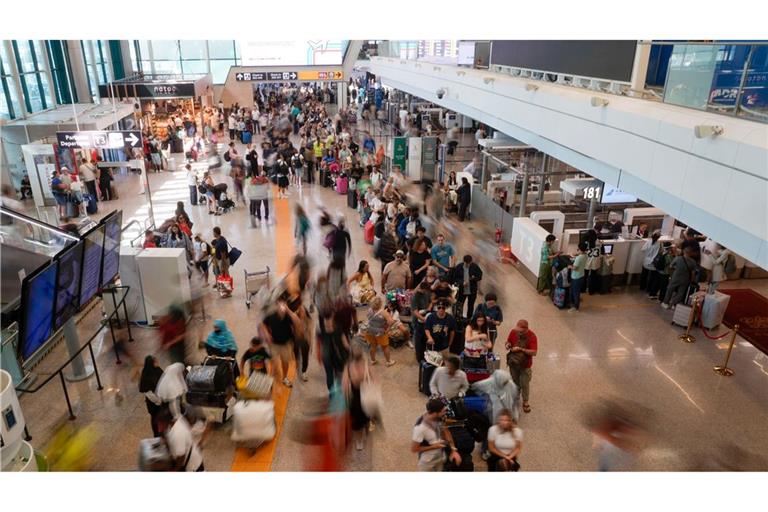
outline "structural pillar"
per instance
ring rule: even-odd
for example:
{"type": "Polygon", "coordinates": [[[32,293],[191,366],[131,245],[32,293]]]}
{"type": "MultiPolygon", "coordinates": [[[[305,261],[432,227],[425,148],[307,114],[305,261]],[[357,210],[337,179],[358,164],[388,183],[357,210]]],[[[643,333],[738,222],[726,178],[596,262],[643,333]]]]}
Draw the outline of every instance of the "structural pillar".
{"type": "Polygon", "coordinates": [[[80,103],[88,103],[93,101],[91,96],[96,95],[97,91],[92,95],[89,88],[88,76],[81,46],[79,40],[68,40],[66,43],[68,48],[69,58],[71,65],[69,71],[72,84],[76,91],[78,99],[80,103]]]}
{"type": "Polygon", "coordinates": [[[584,229],[591,229],[594,224],[594,218],[596,210],[597,204],[597,199],[593,197],[590,201],[589,206],[587,220],[587,224],[584,229]]]}
{"type": "Polygon", "coordinates": [[[647,40],[641,40],[637,42],[635,56],[633,64],[630,82],[630,93],[634,96],[641,96],[645,88],[645,83],[650,55],[651,47],[651,41],[647,40]]]}
{"type": "Polygon", "coordinates": [[[520,195],[519,213],[517,217],[526,217],[527,192],[528,192],[529,178],[527,170],[525,170],[523,176],[522,191],[520,195]]]}
{"type": "Polygon", "coordinates": [[[541,169],[541,174],[538,192],[537,203],[539,205],[543,204],[544,200],[544,185],[546,177],[546,173],[548,161],[548,156],[545,152],[543,155],[541,169]]]}

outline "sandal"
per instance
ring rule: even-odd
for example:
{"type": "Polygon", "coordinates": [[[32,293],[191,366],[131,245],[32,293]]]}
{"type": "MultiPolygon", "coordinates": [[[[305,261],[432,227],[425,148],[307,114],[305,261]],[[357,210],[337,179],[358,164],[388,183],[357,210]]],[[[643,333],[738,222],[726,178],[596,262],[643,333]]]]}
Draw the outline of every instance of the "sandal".
{"type": "Polygon", "coordinates": [[[531,408],[529,404],[523,404],[523,410],[525,413],[529,413],[531,412],[531,408]]]}

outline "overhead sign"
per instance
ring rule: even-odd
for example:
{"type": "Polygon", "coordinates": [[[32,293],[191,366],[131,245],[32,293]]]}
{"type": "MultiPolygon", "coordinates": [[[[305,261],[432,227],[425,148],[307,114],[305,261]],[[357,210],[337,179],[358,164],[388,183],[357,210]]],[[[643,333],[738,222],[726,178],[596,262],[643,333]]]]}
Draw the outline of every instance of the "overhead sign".
{"type": "Polygon", "coordinates": [[[100,96],[104,98],[109,98],[113,94],[117,97],[160,98],[182,98],[195,97],[195,84],[190,82],[181,83],[163,82],[159,83],[138,83],[116,84],[111,87],[108,85],[100,85],[99,90],[100,96]]]}
{"type": "Polygon", "coordinates": [[[235,74],[236,81],[262,81],[266,80],[266,73],[262,72],[239,72],[235,74]]]}
{"type": "Polygon", "coordinates": [[[63,131],[57,133],[57,138],[60,148],[71,149],[91,148],[100,149],[122,149],[128,146],[132,148],[142,147],[142,135],[140,131],[63,131]]]}
{"type": "Polygon", "coordinates": [[[299,71],[298,76],[299,80],[343,80],[343,71],[299,71]]]}

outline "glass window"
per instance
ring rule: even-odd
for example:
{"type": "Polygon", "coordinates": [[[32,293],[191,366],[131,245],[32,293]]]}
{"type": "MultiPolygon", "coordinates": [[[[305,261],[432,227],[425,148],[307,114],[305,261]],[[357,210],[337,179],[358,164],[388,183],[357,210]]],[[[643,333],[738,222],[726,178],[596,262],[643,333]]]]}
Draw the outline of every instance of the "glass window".
{"type": "Polygon", "coordinates": [[[180,57],[178,41],[166,40],[167,41],[157,40],[152,40],[153,60],[157,61],[162,60],[179,60],[180,57]]]}
{"type": "Polygon", "coordinates": [[[43,110],[44,108],[43,100],[38,87],[37,78],[34,74],[26,74],[22,76],[25,83],[27,92],[27,98],[32,112],[37,112],[43,110]]]}
{"type": "Polygon", "coordinates": [[[43,95],[43,101],[46,106],[51,107],[54,105],[50,84],[46,73],[39,73],[40,84],[42,85],[43,95]]]}
{"type": "Polygon", "coordinates": [[[180,60],[171,61],[173,60],[154,60],[155,74],[169,74],[178,75],[182,73],[180,60]]]}
{"type": "Polygon", "coordinates": [[[21,117],[23,113],[18,93],[15,82],[11,74],[11,69],[4,45],[0,43],[0,94],[2,94],[2,103],[0,106],[0,117],[10,119],[21,117]]]}
{"type": "Polygon", "coordinates": [[[707,106],[714,77],[718,54],[717,45],[676,45],[670,60],[667,82],[665,89],[664,102],[704,110],[707,106]]]}
{"type": "Polygon", "coordinates": [[[227,59],[232,60],[236,58],[235,51],[235,45],[233,40],[216,40],[214,41],[208,41],[209,49],[209,55],[210,59],[227,59]]]}
{"type": "Polygon", "coordinates": [[[183,60],[182,63],[183,71],[184,75],[195,74],[208,74],[208,61],[204,60],[183,60]]]}
{"type": "Polygon", "coordinates": [[[739,108],[738,115],[744,117],[763,122],[768,122],[768,45],[755,45],[750,60],[744,85],[739,103],[739,108]]]}
{"type": "Polygon", "coordinates": [[[139,41],[138,41],[140,56],[141,59],[145,60],[149,60],[150,56],[149,41],[145,40],[141,40],[139,41]]]}
{"type": "Polygon", "coordinates": [[[140,62],[140,68],[143,73],[147,74],[151,74],[152,72],[152,62],[149,60],[143,60],[141,61],[140,62]]]}
{"type": "Polygon", "coordinates": [[[181,56],[182,60],[204,60],[207,58],[206,51],[206,41],[198,41],[182,40],[180,42],[181,56]]]}
{"type": "Polygon", "coordinates": [[[15,41],[15,49],[17,54],[18,60],[17,64],[21,73],[31,72],[35,72],[35,66],[29,40],[21,40],[19,41],[15,41]]]}
{"type": "Polygon", "coordinates": [[[5,88],[5,84],[3,84],[3,87],[0,87],[0,119],[4,119],[7,120],[12,119],[16,116],[13,116],[9,107],[6,97],[5,88]]]}
{"type": "Polygon", "coordinates": [[[236,65],[234,60],[211,60],[210,63],[212,78],[214,84],[224,84],[226,80],[230,67],[234,66],[236,65]]]}

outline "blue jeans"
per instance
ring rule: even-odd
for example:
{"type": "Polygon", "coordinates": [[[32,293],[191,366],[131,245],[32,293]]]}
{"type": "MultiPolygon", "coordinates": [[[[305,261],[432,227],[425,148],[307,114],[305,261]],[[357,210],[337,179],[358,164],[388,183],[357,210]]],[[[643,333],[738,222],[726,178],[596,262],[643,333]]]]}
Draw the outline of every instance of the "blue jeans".
{"type": "Polygon", "coordinates": [[[578,310],[580,306],[580,296],[583,285],[586,278],[582,277],[577,279],[573,279],[571,283],[571,291],[572,307],[578,310]]]}

